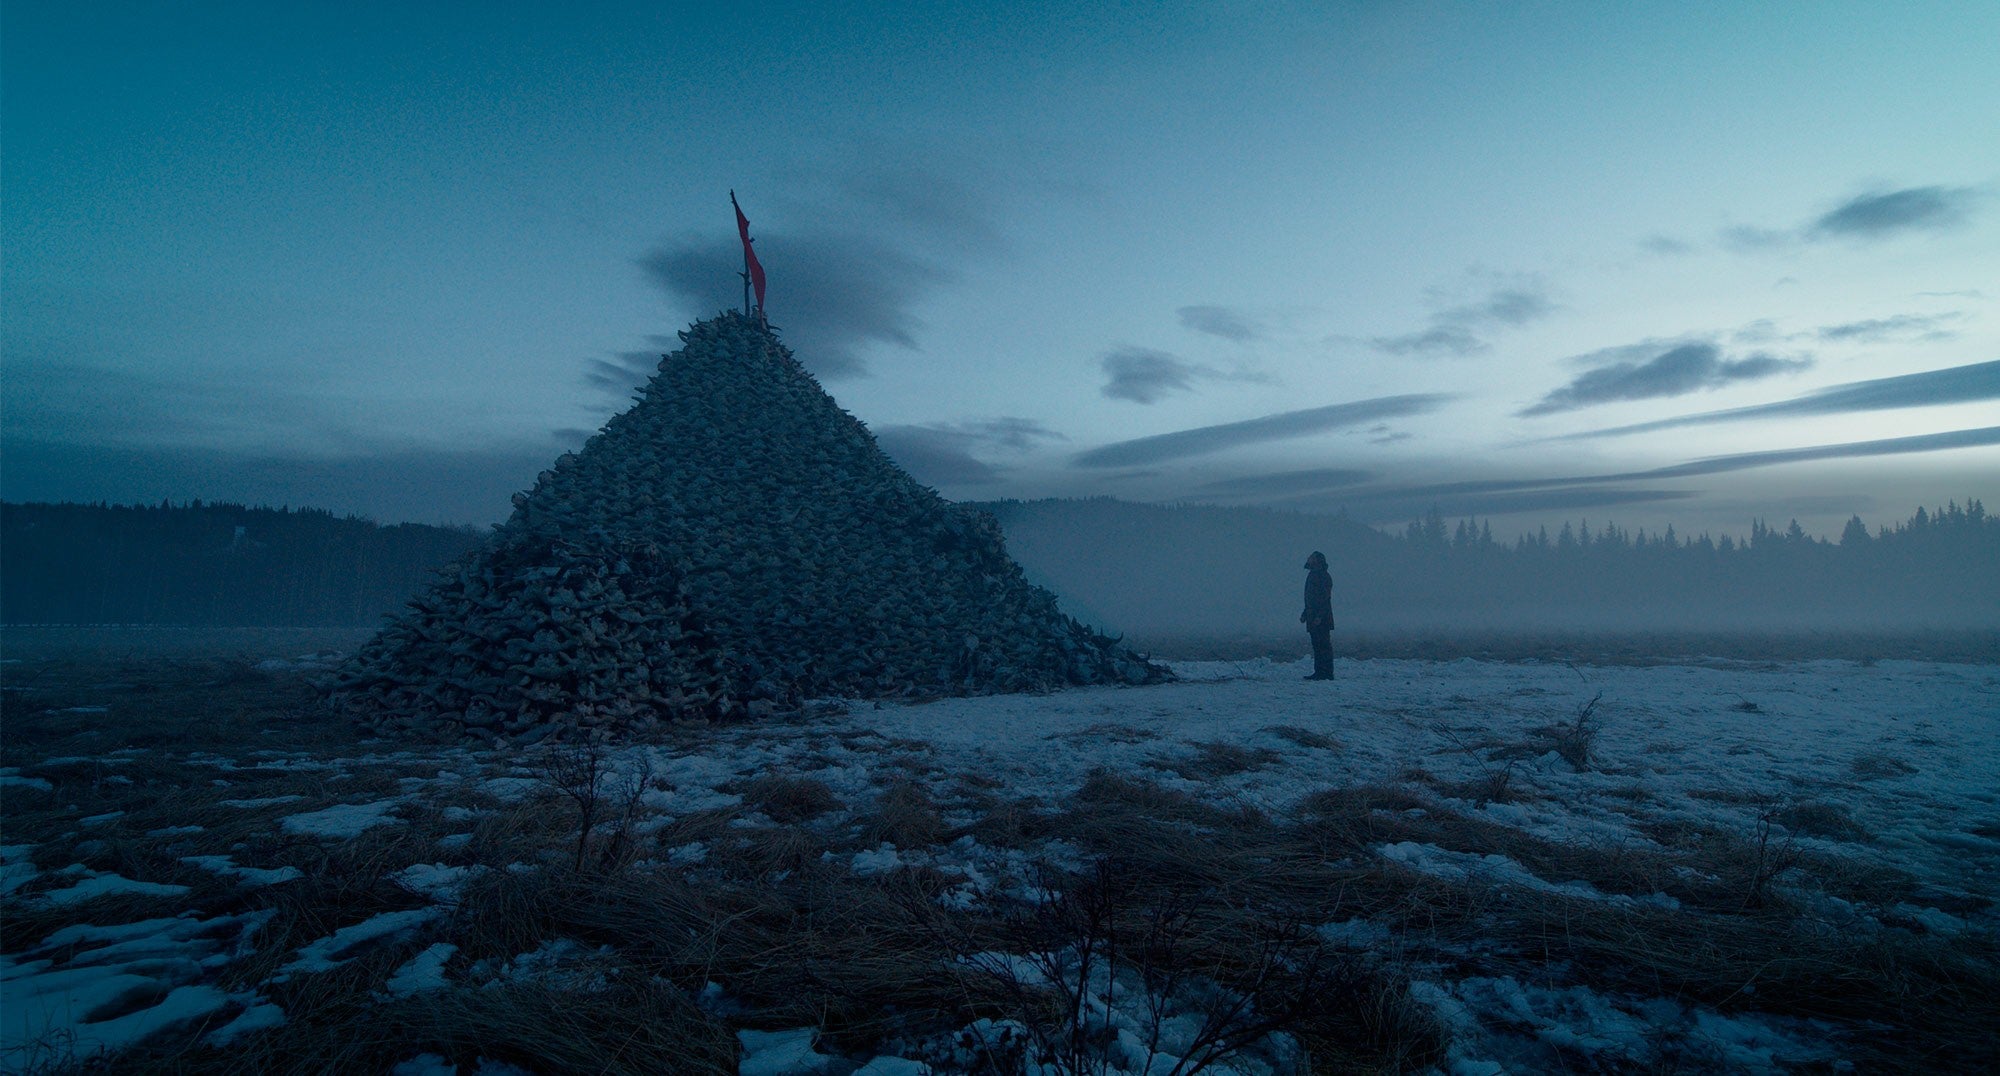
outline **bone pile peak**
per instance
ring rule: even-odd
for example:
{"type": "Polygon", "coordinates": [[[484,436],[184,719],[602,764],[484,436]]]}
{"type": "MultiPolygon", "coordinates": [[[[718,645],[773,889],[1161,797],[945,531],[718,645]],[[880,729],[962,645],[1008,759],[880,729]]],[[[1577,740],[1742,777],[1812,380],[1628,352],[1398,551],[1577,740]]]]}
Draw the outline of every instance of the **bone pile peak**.
{"type": "Polygon", "coordinates": [[[991,516],[946,500],[895,466],[861,422],[841,409],[764,324],[727,312],[689,327],[631,407],[542,474],[480,549],[455,563],[361,649],[330,685],[330,700],[379,731],[528,741],[641,732],[665,722],[756,717],[814,697],[885,698],[1050,690],[1064,685],[1157,683],[1171,674],[1061,613],[1053,594],[1027,583],[991,516]]]}

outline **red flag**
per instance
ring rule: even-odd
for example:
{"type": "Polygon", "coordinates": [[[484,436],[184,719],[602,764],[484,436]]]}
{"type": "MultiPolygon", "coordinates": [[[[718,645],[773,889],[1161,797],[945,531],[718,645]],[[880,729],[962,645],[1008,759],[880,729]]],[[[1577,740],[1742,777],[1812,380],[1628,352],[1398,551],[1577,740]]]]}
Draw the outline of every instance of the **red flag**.
{"type": "Polygon", "coordinates": [[[765,273],[753,249],[753,241],[749,233],[749,223],[738,204],[732,191],[730,197],[735,213],[743,246],[746,268],[751,286],[755,294],[756,306],[759,310],[764,304],[766,285],[765,273]]]}

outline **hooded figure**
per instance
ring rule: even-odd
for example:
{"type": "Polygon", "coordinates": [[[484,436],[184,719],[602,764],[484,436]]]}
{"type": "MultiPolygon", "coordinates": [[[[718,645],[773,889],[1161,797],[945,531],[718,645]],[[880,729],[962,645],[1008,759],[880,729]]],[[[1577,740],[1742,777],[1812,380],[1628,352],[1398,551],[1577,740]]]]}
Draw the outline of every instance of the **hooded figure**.
{"type": "Polygon", "coordinates": [[[1335,626],[1331,606],[1332,584],[1325,555],[1315,550],[1304,564],[1308,573],[1304,589],[1304,609],[1299,620],[1306,625],[1312,647],[1314,670],[1307,680],[1333,680],[1333,658],[1330,634],[1335,626]]]}

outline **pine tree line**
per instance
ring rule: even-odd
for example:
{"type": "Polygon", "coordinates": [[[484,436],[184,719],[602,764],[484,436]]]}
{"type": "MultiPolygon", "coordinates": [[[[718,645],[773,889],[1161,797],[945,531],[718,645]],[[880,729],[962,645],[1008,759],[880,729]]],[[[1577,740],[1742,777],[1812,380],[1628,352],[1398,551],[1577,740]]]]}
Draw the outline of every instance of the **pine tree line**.
{"type": "Polygon", "coordinates": [[[341,626],[374,624],[383,613],[399,608],[428,578],[431,571],[474,547],[483,537],[473,529],[404,524],[387,526],[318,509],[268,508],[194,500],[181,505],[121,506],[102,504],[0,504],[0,617],[8,624],[161,624],[218,626],[341,626]]]}

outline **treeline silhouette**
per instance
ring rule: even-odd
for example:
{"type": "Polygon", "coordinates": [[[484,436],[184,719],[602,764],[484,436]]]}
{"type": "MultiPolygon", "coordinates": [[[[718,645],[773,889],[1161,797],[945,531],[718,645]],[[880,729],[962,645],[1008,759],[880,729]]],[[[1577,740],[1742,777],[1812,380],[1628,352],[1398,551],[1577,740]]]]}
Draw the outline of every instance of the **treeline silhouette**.
{"type": "Polygon", "coordinates": [[[1858,516],[1851,517],[1836,541],[1808,536],[1795,519],[1781,530],[1755,519],[1746,539],[1679,536],[1672,527],[1653,535],[1608,524],[1594,533],[1587,521],[1562,525],[1553,537],[1544,528],[1509,545],[1492,540],[1490,524],[1468,519],[1450,526],[1434,511],[1405,527],[1400,542],[1407,594],[1434,603],[1501,609],[1552,600],[1598,618],[1618,612],[1680,624],[1713,624],[1723,617],[1755,622],[1834,626],[1846,621],[1895,627],[2000,625],[2000,519],[1988,515],[1981,501],[1929,510],[1920,507],[1908,520],[1871,531],[1858,516]]]}
{"type": "MultiPolygon", "coordinates": [[[[1977,500],[1928,510],[1873,530],[1855,517],[1834,541],[1808,536],[1795,521],[1781,529],[1753,521],[1747,539],[1641,532],[1580,521],[1504,543],[1486,520],[1448,520],[1435,510],[1390,534],[1341,517],[1236,507],[1150,505],[1097,499],[984,502],[1006,529],[1008,547],[1032,580],[1055,589],[1068,613],[1103,628],[1151,637],[1290,632],[1295,626],[1306,552],[1322,549],[1332,561],[1339,630],[1842,631],[2000,628],[2000,522],[1977,500]]],[[[419,591],[433,570],[478,545],[483,530],[372,522],[326,511],[194,502],[153,506],[0,503],[0,616],[8,624],[144,624],[204,626],[372,626],[419,591]]]]}
{"type": "Polygon", "coordinates": [[[1336,621],[1364,630],[1424,628],[1733,631],[1992,629],[2000,626],[2000,522],[1977,500],[1928,510],[1871,531],[1857,516],[1834,541],[1808,536],[1795,520],[1780,530],[1754,521],[1747,539],[1638,532],[1580,522],[1506,542],[1493,539],[1490,521],[1446,519],[1436,510],[1390,534],[1345,519],[1248,508],[1144,505],[1095,500],[987,503],[1006,528],[1010,549],[1034,578],[1058,591],[1073,612],[1114,629],[1150,636],[1188,636],[1285,628],[1296,615],[1305,553],[1322,549],[1333,561],[1336,621]]]}
{"type": "Polygon", "coordinates": [[[315,509],[266,508],[195,500],[182,505],[116,506],[101,504],[0,503],[0,615],[7,624],[119,624],[300,627],[372,625],[386,612],[400,609],[435,569],[479,544],[484,534],[473,529],[406,524],[389,525],[315,509]]]}

